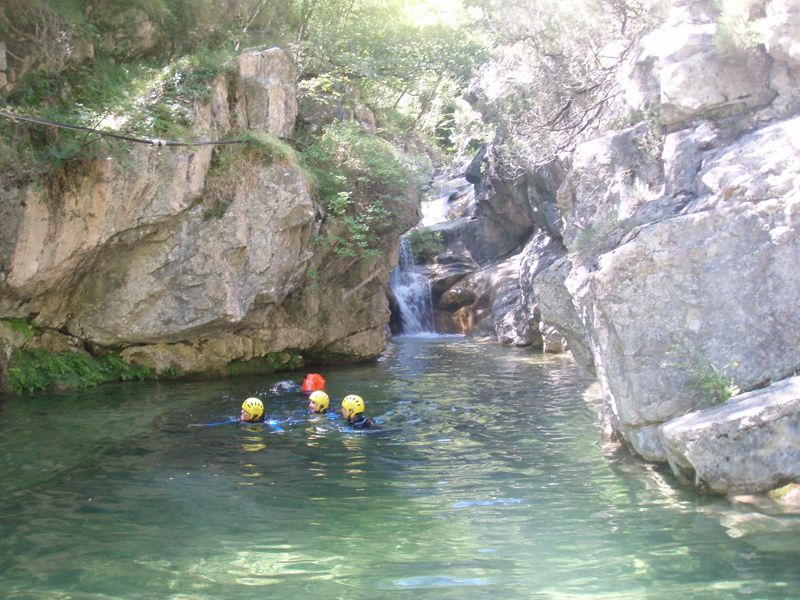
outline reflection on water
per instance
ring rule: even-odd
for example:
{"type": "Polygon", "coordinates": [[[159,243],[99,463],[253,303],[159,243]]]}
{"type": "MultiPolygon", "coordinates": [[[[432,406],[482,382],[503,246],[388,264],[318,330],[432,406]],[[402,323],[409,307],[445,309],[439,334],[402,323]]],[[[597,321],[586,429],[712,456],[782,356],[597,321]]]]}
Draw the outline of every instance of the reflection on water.
{"type": "Polygon", "coordinates": [[[365,435],[343,432],[341,418],[308,416],[304,396],[268,393],[283,376],[196,383],[140,383],[11,399],[0,406],[0,596],[7,598],[138,599],[381,598],[687,599],[777,599],[797,596],[799,549],[796,518],[764,514],[721,498],[699,496],[677,487],[670,474],[626,455],[603,455],[594,407],[582,395],[593,381],[569,359],[474,343],[459,337],[398,338],[395,356],[379,364],[325,370],[333,408],[350,392],[364,397],[368,414],[381,422],[382,433],[365,435]],[[264,399],[268,417],[278,420],[285,431],[228,426],[186,429],[185,424],[216,422],[238,414],[242,399],[256,394],[264,399]]]}

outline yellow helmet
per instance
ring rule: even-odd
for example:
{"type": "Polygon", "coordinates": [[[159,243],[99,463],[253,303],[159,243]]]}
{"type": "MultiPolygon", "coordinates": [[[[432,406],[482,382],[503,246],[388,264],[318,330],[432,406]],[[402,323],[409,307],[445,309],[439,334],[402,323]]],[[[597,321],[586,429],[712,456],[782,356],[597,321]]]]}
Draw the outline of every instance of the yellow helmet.
{"type": "Polygon", "coordinates": [[[348,418],[356,415],[363,412],[365,407],[363,399],[361,397],[354,395],[348,395],[343,399],[342,403],[342,407],[346,410],[348,414],[348,418]]]}
{"type": "Polygon", "coordinates": [[[329,399],[328,395],[324,392],[320,391],[315,391],[309,396],[309,400],[316,403],[317,407],[317,412],[322,412],[328,409],[329,403],[329,399]]]}
{"type": "Polygon", "coordinates": [[[252,420],[258,419],[262,417],[264,413],[264,407],[262,402],[259,398],[251,397],[246,399],[242,405],[242,408],[250,414],[252,420]]]}

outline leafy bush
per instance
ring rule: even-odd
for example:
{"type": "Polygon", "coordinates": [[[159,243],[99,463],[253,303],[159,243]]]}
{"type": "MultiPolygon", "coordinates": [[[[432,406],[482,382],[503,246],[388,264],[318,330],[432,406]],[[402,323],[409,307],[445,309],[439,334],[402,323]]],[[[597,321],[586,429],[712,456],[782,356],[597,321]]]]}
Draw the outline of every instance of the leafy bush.
{"type": "Polygon", "coordinates": [[[424,229],[415,229],[410,233],[408,238],[415,258],[418,264],[429,263],[433,260],[433,258],[442,252],[444,248],[442,233],[423,228],[424,229]]]}
{"type": "MultiPolygon", "coordinates": [[[[208,57],[175,62],[163,69],[154,69],[141,64],[134,68],[121,69],[106,61],[97,61],[91,66],[81,65],[59,72],[32,72],[20,83],[9,97],[9,111],[76,126],[112,130],[117,133],[147,138],[160,137],[183,139],[193,124],[197,104],[209,102],[211,96],[213,79],[225,68],[206,64],[208,57]],[[115,123],[113,129],[99,123],[115,123]]],[[[98,158],[110,156],[123,157],[130,150],[130,143],[87,132],[0,119],[0,166],[2,170],[2,184],[6,187],[22,187],[34,182],[42,183],[50,203],[54,206],[62,195],[76,185],[79,177],[86,174],[89,166],[98,158]]]]}
{"type": "Polygon", "coordinates": [[[111,381],[139,379],[140,380],[152,379],[156,377],[149,368],[128,365],[116,354],[110,354],[96,359],[86,355],[70,352],[54,353],[44,349],[23,350],[15,349],[8,364],[7,371],[7,382],[17,394],[25,390],[31,392],[56,387],[91,387],[111,381]]]}
{"type": "Polygon", "coordinates": [[[649,0],[525,0],[512,4],[499,0],[471,0],[475,4],[483,6],[494,26],[498,40],[493,60],[483,71],[481,86],[475,86],[475,106],[505,134],[505,159],[524,166],[544,162],[561,152],[570,150],[578,143],[608,126],[618,116],[612,112],[620,91],[616,81],[617,74],[641,33],[649,28],[653,18],[650,9],[657,2],[649,0]]]}
{"type": "Polygon", "coordinates": [[[717,23],[718,27],[715,41],[720,49],[729,55],[747,59],[747,55],[754,54],[756,50],[763,42],[762,36],[758,31],[758,21],[765,16],[766,0],[714,0],[713,4],[718,12],[717,23]]]}
{"type": "Polygon", "coordinates": [[[128,123],[131,130],[150,132],[175,137],[184,136],[194,123],[197,104],[205,104],[211,100],[213,79],[224,70],[222,66],[194,66],[186,60],[176,63],[172,63],[162,70],[154,74],[150,88],[143,102],[128,123]]]}
{"type": "Polygon", "coordinates": [[[335,252],[341,255],[371,259],[381,254],[378,248],[382,236],[392,232],[401,234],[404,220],[402,214],[406,204],[410,202],[409,193],[417,188],[417,182],[413,169],[389,143],[378,137],[367,133],[357,124],[350,122],[337,122],[326,126],[320,139],[303,153],[303,157],[316,183],[317,190],[332,222],[342,225],[343,235],[332,233],[322,242],[335,244],[335,252]]]}

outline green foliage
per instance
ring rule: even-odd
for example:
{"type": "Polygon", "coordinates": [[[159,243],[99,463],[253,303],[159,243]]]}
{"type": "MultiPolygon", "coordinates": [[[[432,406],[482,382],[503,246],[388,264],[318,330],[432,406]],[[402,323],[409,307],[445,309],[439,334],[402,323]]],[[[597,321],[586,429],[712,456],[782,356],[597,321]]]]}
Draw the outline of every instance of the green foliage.
{"type": "Polygon", "coordinates": [[[306,278],[308,283],[306,287],[306,293],[307,293],[314,297],[318,296],[320,291],[319,276],[319,272],[315,269],[309,269],[308,273],[306,278]]]}
{"type": "Polygon", "coordinates": [[[763,39],[758,30],[758,21],[765,16],[766,0],[714,0],[713,4],[718,11],[717,30],[715,41],[720,49],[726,54],[747,61],[757,53],[757,48],[763,43],[763,39]]]}
{"type": "Polygon", "coordinates": [[[194,123],[196,108],[199,104],[207,103],[211,100],[213,79],[224,70],[222,66],[193,66],[186,61],[169,65],[155,75],[145,101],[131,120],[131,126],[133,130],[156,133],[176,137],[184,136],[194,123]]]}
{"type": "Polygon", "coordinates": [[[408,236],[414,256],[418,264],[426,263],[430,263],[434,257],[444,251],[444,244],[442,234],[426,228],[412,230],[408,236]]]}
{"type": "Polygon", "coordinates": [[[735,377],[729,373],[730,369],[738,367],[738,363],[727,364],[720,368],[716,367],[703,351],[699,353],[691,352],[684,347],[678,345],[673,348],[672,354],[677,357],[678,362],[670,364],[678,367],[688,375],[691,387],[700,394],[712,405],[720,404],[732,397],[738,395],[742,391],[735,381],[735,377]]]}
{"type": "Polygon", "coordinates": [[[614,207],[605,213],[600,220],[594,223],[589,227],[581,230],[575,240],[574,246],[576,250],[587,250],[597,246],[623,226],[623,222],[619,219],[618,208],[614,207]]]}
{"type": "Polygon", "coordinates": [[[505,134],[505,159],[525,166],[544,162],[608,126],[617,116],[610,110],[619,91],[615,78],[639,36],[651,23],[650,9],[655,0],[522,0],[512,5],[502,0],[472,0],[484,9],[498,37],[493,59],[483,71],[481,89],[492,91],[476,93],[476,105],[484,116],[505,134]]]}
{"type": "Polygon", "coordinates": [[[26,339],[30,339],[32,337],[33,333],[28,322],[24,319],[12,318],[4,318],[0,320],[10,331],[21,333],[26,339]]]}
{"type": "Polygon", "coordinates": [[[117,354],[110,354],[96,359],[86,355],[69,352],[55,353],[41,349],[26,350],[14,349],[7,368],[7,382],[16,393],[21,393],[25,390],[32,392],[51,388],[90,387],[112,381],[137,379],[142,380],[156,378],[148,367],[138,367],[126,364],[117,354]]]}
{"type": "Polygon", "coordinates": [[[410,189],[414,189],[416,182],[414,171],[386,141],[376,136],[368,134],[358,125],[351,122],[337,122],[327,126],[318,142],[305,150],[303,157],[317,184],[317,190],[331,222],[340,226],[341,233],[331,233],[324,243],[333,243],[337,253],[344,256],[372,259],[381,254],[378,248],[382,236],[392,231],[399,233],[395,228],[404,221],[401,216],[410,189]]]}
{"type": "MultiPolygon", "coordinates": [[[[104,124],[117,123],[116,132],[148,138],[156,137],[183,138],[192,125],[197,104],[210,101],[212,79],[224,69],[218,66],[195,65],[189,60],[171,64],[163,69],[153,69],[142,65],[129,69],[122,69],[108,61],[97,61],[93,66],[81,65],[57,73],[46,71],[31,71],[8,98],[7,111],[88,128],[115,129],[104,124]]],[[[112,141],[92,133],[12,121],[0,118],[0,166],[2,170],[2,183],[9,187],[21,187],[36,181],[42,182],[50,199],[56,199],[71,188],[94,160],[111,156],[121,157],[130,150],[128,142],[112,141]]]]}
{"type": "MultiPolygon", "coordinates": [[[[301,80],[308,85],[304,93],[332,92],[330,81],[345,82],[354,88],[364,102],[378,111],[381,121],[391,119],[397,124],[403,122],[404,131],[411,129],[433,134],[441,112],[448,104],[447,98],[460,95],[460,90],[487,56],[486,42],[478,35],[475,21],[469,17],[470,13],[452,6],[446,13],[436,2],[407,3],[402,0],[316,0],[302,4],[309,8],[301,16],[299,43],[296,47],[295,56],[301,68],[301,80]],[[317,78],[323,79],[319,85],[314,82],[317,78]]],[[[339,83],[334,88],[340,92],[344,89],[339,83]]]]}
{"type": "Polygon", "coordinates": [[[244,143],[219,146],[215,149],[206,182],[203,218],[206,220],[223,217],[237,189],[248,182],[261,167],[275,163],[288,163],[295,164],[300,160],[293,148],[273,135],[265,132],[253,130],[239,130],[231,133],[231,139],[245,140],[244,143]]]}

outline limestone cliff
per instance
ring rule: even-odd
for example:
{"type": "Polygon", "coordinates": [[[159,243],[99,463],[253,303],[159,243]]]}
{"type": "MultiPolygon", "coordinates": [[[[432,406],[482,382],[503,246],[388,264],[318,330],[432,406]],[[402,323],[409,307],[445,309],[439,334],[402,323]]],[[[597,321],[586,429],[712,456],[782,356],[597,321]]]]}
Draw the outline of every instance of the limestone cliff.
{"type": "MultiPolygon", "coordinates": [[[[764,394],[748,401],[748,411],[760,400],[766,403],[758,417],[748,416],[744,426],[733,409],[718,414],[733,421],[717,430],[760,431],[745,444],[726,444],[727,461],[744,469],[740,474],[702,466],[712,461],[700,449],[703,436],[714,437],[718,433],[661,428],[677,416],[710,407],[719,386],[728,385],[732,391],[758,389],[797,373],[800,368],[800,101],[800,6],[790,0],[769,0],[758,26],[764,41],[762,51],[740,62],[722,52],[714,39],[716,26],[711,2],[674,0],[662,26],[642,40],[622,83],[630,109],[655,114],[663,135],[663,149],[658,146],[647,123],[604,134],[533,170],[510,170],[488,149],[464,172],[475,184],[478,207],[467,219],[441,228],[469,228],[471,235],[462,238],[471,255],[485,254],[479,244],[492,228],[508,230],[501,251],[512,256],[501,263],[486,261],[470,270],[502,283],[483,298],[496,298],[509,282],[518,292],[500,313],[489,310],[490,302],[472,303],[471,315],[479,315],[498,339],[531,343],[529,332],[553,326],[565,337],[576,360],[598,376],[604,395],[603,423],[605,434],[625,440],[639,454],[654,461],[670,461],[683,481],[714,492],[765,490],[798,477],[787,461],[797,460],[797,436],[779,434],[796,425],[797,406],[786,408],[786,396],[764,394]],[[504,324],[512,324],[516,338],[503,333],[504,324]]],[[[470,286],[464,276],[457,282],[462,290],[470,286]]]]}
{"type": "MultiPolygon", "coordinates": [[[[286,351],[285,360],[298,353],[311,360],[357,361],[375,358],[384,350],[388,305],[384,288],[397,258],[397,233],[386,234],[382,256],[370,262],[338,254],[315,239],[331,229],[322,206],[313,199],[299,166],[288,159],[240,164],[221,204],[209,179],[217,157],[211,145],[164,147],[133,144],[127,157],[93,161],[58,198],[46,198],[37,186],[4,190],[0,255],[0,317],[29,320],[36,335],[21,341],[5,329],[4,360],[14,345],[102,354],[115,349],[129,363],[147,366],[159,373],[169,368],[184,374],[222,372],[230,362],[245,362],[286,351]]],[[[297,115],[294,66],[281,49],[242,53],[215,81],[212,101],[198,107],[194,126],[197,140],[224,139],[234,130],[264,131],[277,137],[290,135],[297,115]]],[[[398,226],[411,226],[417,217],[416,201],[410,203],[398,226]]]]}

